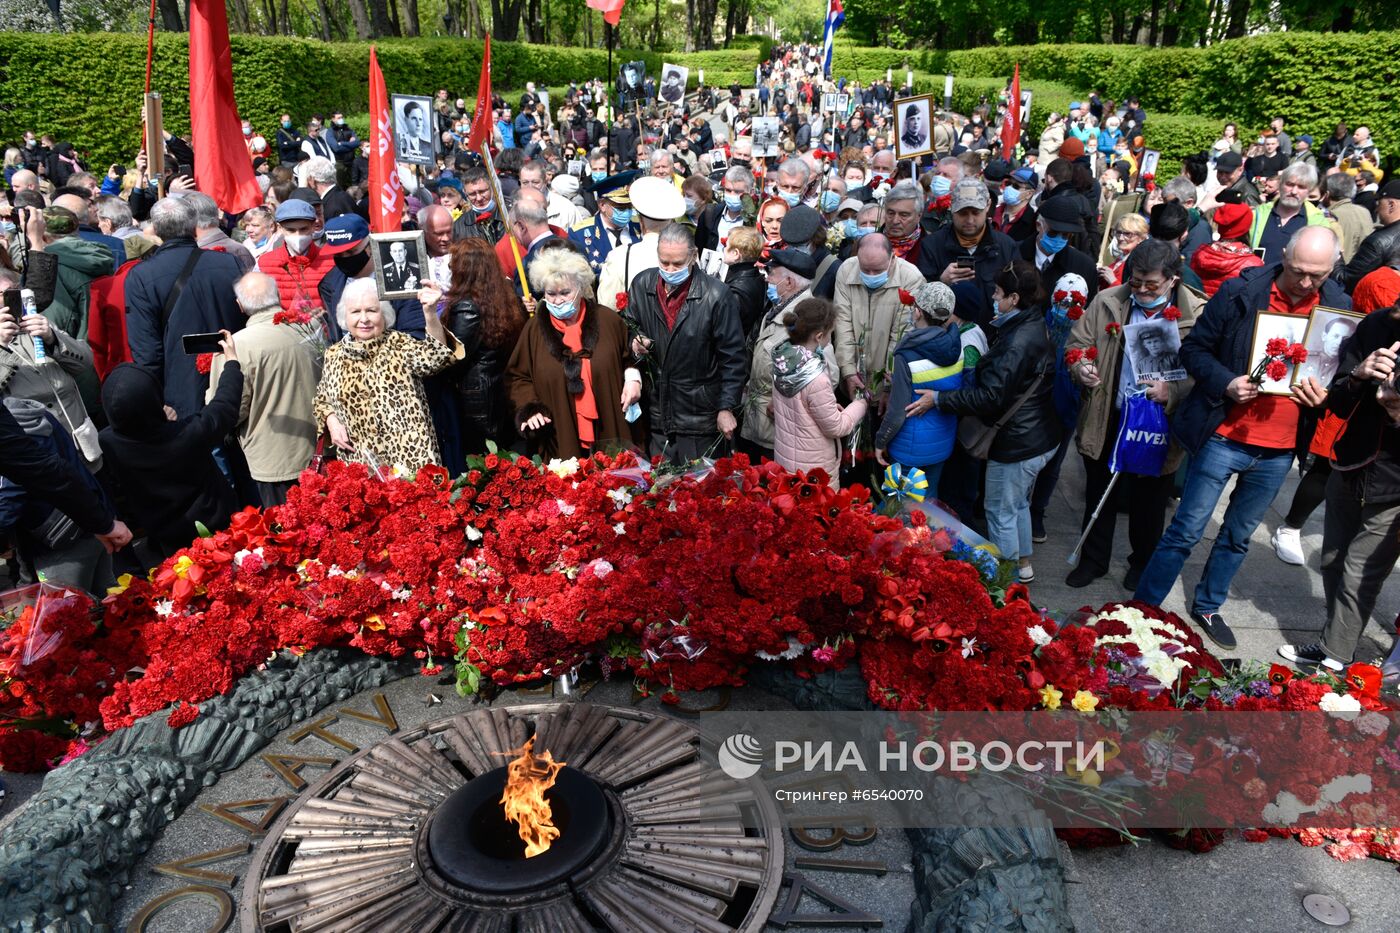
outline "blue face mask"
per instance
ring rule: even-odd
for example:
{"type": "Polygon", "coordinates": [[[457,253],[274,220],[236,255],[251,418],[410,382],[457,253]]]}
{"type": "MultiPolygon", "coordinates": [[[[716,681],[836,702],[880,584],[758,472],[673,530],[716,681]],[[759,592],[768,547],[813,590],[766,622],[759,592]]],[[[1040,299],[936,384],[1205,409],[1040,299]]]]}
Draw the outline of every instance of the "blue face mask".
{"type": "Polygon", "coordinates": [[[1022,201],[1022,192],[1018,187],[1012,186],[1008,186],[1002,190],[1001,194],[1003,203],[1009,206],[1016,206],[1022,201]]]}
{"type": "Polygon", "coordinates": [[[10,221],[6,220],[4,221],[0,221],[0,235],[8,236],[14,234],[17,229],[16,225],[10,221]]]}
{"type": "Polygon", "coordinates": [[[780,299],[780,297],[776,286],[771,283],[767,285],[766,293],[769,301],[776,304],[780,299]]]}
{"type": "Polygon", "coordinates": [[[693,215],[698,205],[698,201],[695,197],[684,197],[685,213],[688,215],[693,215]]]}
{"type": "Polygon", "coordinates": [[[820,211],[829,212],[835,210],[840,203],[840,195],[834,191],[827,190],[822,192],[819,202],[820,211]]]}
{"type": "Polygon", "coordinates": [[[1134,295],[1132,299],[1133,303],[1144,310],[1154,310],[1161,307],[1167,303],[1169,295],[1163,294],[1149,301],[1145,301],[1134,295]]]}
{"type": "Polygon", "coordinates": [[[572,318],[576,312],[575,303],[572,301],[557,303],[546,300],[545,304],[551,316],[556,319],[565,320],[572,318]]]}
{"type": "Polygon", "coordinates": [[[842,222],[842,228],[844,236],[848,238],[857,239],[863,234],[858,233],[859,229],[855,218],[848,218],[842,222]]]}
{"type": "Polygon", "coordinates": [[[946,176],[938,175],[932,179],[931,186],[931,190],[936,197],[941,197],[950,193],[951,189],[951,182],[946,176]]]}
{"type": "Polygon", "coordinates": [[[1049,234],[1044,234],[1040,240],[1040,248],[1048,255],[1054,255],[1063,249],[1068,245],[1068,238],[1064,236],[1049,234]]]}
{"type": "Polygon", "coordinates": [[[625,226],[631,223],[633,218],[633,213],[631,209],[614,209],[613,214],[613,222],[619,226],[625,226]]]}
{"type": "Polygon", "coordinates": [[[687,266],[682,269],[672,272],[668,272],[664,270],[658,270],[661,278],[668,285],[674,287],[678,286],[686,282],[691,277],[691,267],[687,266]]]}
{"type": "Polygon", "coordinates": [[[888,271],[877,274],[870,274],[862,271],[860,274],[861,279],[866,288],[873,290],[879,289],[887,283],[889,276],[888,271]]]}
{"type": "Polygon", "coordinates": [[[593,171],[590,176],[594,182],[600,182],[607,177],[607,171],[593,171]]]}
{"type": "Polygon", "coordinates": [[[796,193],[780,191],[779,195],[784,202],[791,208],[797,206],[800,200],[800,194],[796,193]]]}
{"type": "Polygon", "coordinates": [[[478,214],[485,214],[494,212],[495,208],[494,198],[491,198],[482,208],[471,208],[478,214]]]}
{"type": "Polygon", "coordinates": [[[737,213],[742,209],[743,203],[742,195],[735,195],[727,192],[724,196],[724,202],[727,210],[733,213],[737,213]]]}

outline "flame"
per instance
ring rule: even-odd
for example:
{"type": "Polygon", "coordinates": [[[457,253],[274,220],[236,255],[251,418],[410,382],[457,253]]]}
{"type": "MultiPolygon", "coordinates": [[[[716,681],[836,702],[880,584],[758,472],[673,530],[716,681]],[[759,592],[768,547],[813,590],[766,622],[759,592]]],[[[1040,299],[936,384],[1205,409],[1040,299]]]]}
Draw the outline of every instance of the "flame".
{"type": "Polygon", "coordinates": [[[561,832],[553,823],[551,806],[545,798],[545,792],[555,784],[558,773],[564,766],[565,762],[555,762],[550,751],[538,757],[533,754],[533,737],[518,750],[519,756],[509,763],[507,780],[501,800],[506,818],[517,825],[520,838],[525,844],[525,857],[530,858],[546,852],[561,832]]]}

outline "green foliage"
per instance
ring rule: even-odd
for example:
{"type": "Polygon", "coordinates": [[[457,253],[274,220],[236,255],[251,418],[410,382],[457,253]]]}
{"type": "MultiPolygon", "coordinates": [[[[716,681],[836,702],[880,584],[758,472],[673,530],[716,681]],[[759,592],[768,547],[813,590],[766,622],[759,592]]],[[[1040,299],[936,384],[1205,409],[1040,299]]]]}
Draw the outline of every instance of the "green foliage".
{"type": "Polygon", "coordinates": [[[907,68],[919,71],[943,73],[946,57],[944,53],[934,50],[903,50],[887,48],[861,47],[838,40],[833,46],[832,63],[832,75],[843,76],[863,83],[884,78],[887,68],[896,72],[895,81],[897,85],[902,82],[902,72],[907,68]]]}
{"type": "Polygon", "coordinates": [[[725,46],[729,50],[753,49],[756,53],[756,61],[766,60],[770,56],[774,41],[771,37],[764,35],[748,34],[734,36],[725,46]]]}

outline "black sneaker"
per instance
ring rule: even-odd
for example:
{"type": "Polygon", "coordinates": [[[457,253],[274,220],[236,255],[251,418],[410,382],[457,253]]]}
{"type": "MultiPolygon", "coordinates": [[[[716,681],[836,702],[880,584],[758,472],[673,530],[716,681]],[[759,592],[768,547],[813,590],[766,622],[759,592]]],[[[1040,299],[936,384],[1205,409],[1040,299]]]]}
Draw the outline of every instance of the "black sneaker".
{"type": "Polygon", "coordinates": [[[1080,588],[1088,586],[1104,575],[1103,571],[1098,570],[1081,563],[1071,571],[1066,578],[1065,585],[1074,588],[1080,588]]]}
{"type": "Polygon", "coordinates": [[[1142,567],[1130,565],[1128,570],[1122,582],[1125,590],[1131,593],[1136,591],[1142,575],[1143,571],[1142,567]]]}
{"type": "Polygon", "coordinates": [[[1238,645],[1233,632],[1218,612],[1201,613],[1193,612],[1190,617],[1204,632],[1208,637],[1220,647],[1226,649],[1233,649],[1238,645]]]}
{"type": "Polygon", "coordinates": [[[1048,536],[1045,527],[1043,515],[1038,515],[1033,513],[1031,517],[1032,527],[1032,539],[1033,543],[1044,543],[1048,540],[1048,536]]]}
{"type": "Polygon", "coordinates": [[[1327,655],[1320,643],[1312,643],[1304,645],[1285,644],[1278,648],[1278,655],[1302,668],[1314,668],[1321,667],[1333,672],[1342,672],[1346,666],[1327,655]]]}

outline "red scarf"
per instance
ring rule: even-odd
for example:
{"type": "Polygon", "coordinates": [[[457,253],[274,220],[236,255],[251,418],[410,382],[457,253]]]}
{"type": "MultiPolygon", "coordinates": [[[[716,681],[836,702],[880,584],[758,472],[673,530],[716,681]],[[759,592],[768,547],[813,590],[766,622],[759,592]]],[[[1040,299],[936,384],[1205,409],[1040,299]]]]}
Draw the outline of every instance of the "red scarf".
{"type": "Polygon", "coordinates": [[[895,238],[886,234],[890,241],[896,256],[905,260],[917,246],[921,238],[923,228],[916,228],[915,232],[904,238],[895,238]]]}
{"type": "MultiPolygon", "coordinates": [[[[595,439],[594,422],[599,415],[592,385],[591,357],[580,357],[582,390],[575,398],[576,430],[581,447],[591,448],[595,439]]],[[[586,306],[580,303],[579,311],[571,322],[564,322],[549,314],[549,320],[562,337],[563,344],[574,356],[579,357],[583,347],[582,328],[586,313],[586,306]]]]}
{"type": "Polygon", "coordinates": [[[694,277],[693,271],[691,276],[681,285],[672,290],[668,297],[666,283],[658,275],[657,292],[663,317],[670,331],[674,330],[679,314],[687,298],[690,284],[694,277]]]}

